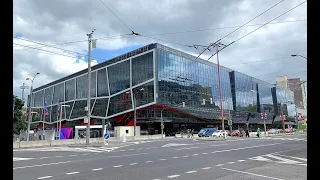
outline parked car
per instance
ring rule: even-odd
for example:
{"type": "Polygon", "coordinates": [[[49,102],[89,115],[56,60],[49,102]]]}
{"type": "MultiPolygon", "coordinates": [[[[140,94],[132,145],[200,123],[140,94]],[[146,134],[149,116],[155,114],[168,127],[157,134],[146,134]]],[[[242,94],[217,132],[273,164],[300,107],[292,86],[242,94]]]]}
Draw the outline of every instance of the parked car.
{"type": "Polygon", "coordinates": [[[270,134],[276,134],[281,132],[281,130],[279,129],[269,129],[268,132],[270,134]]]}
{"type": "Polygon", "coordinates": [[[199,137],[208,137],[212,136],[212,134],[217,130],[214,128],[204,128],[200,130],[198,134],[199,137]]]}
{"type": "Polygon", "coordinates": [[[216,131],[212,133],[212,137],[222,137],[224,133],[227,134],[227,131],[219,130],[216,131]]]}
{"type": "Polygon", "coordinates": [[[289,128],[284,130],[286,131],[284,132],[288,133],[292,133],[293,132],[292,128],[289,128]]]}
{"type": "Polygon", "coordinates": [[[230,136],[231,136],[231,134],[229,130],[226,130],[227,135],[230,136]]]}
{"type": "MultiPolygon", "coordinates": [[[[240,136],[240,131],[238,130],[233,130],[232,132],[232,136],[240,136]]],[[[241,133],[241,135],[245,135],[245,131],[243,130],[241,133]]]]}

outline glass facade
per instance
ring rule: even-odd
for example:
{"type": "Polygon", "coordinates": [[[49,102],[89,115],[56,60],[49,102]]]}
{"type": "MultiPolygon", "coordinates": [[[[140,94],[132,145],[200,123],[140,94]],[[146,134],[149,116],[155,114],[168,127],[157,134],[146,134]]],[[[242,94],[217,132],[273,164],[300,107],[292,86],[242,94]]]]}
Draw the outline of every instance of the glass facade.
{"type": "MultiPolygon", "coordinates": [[[[202,118],[214,119],[219,116],[220,102],[220,98],[218,82],[218,67],[214,64],[211,65],[199,62],[187,57],[177,55],[161,50],[157,50],[158,72],[158,79],[159,93],[158,103],[177,108],[183,111],[202,118]]],[[[222,93],[223,105],[223,109],[233,109],[232,105],[232,99],[230,81],[229,72],[223,68],[220,68],[222,93]]]]}
{"type": "MultiPolygon", "coordinates": [[[[123,119],[129,122],[132,117],[134,105],[136,105],[138,122],[160,122],[161,111],[165,121],[173,123],[217,123],[221,124],[220,109],[224,109],[224,118],[229,120],[229,110],[234,122],[244,122],[248,120],[259,124],[261,108],[268,113],[268,119],[272,119],[272,114],[278,114],[281,102],[283,106],[284,114],[293,115],[291,104],[287,101],[293,102],[293,95],[291,91],[277,88],[272,92],[270,84],[259,81],[247,75],[222,67],[220,69],[222,97],[222,107],[220,107],[220,93],[218,83],[218,69],[216,64],[196,58],[187,54],[159,44],[154,45],[150,50],[149,45],[129,53],[92,67],[91,82],[91,116],[95,119],[108,119],[119,122],[123,119]]],[[[71,121],[84,119],[87,115],[85,109],[87,102],[88,75],[84,70],[47,85],[35,89],[33,99],[33,112],[32,122],[44,121],[48,123],[58,123],[58,102],[67,106],[62,108],[62,119],[71,121]],[[45,100],[47,102],[48,116],[43,113],[45,100]]]]}

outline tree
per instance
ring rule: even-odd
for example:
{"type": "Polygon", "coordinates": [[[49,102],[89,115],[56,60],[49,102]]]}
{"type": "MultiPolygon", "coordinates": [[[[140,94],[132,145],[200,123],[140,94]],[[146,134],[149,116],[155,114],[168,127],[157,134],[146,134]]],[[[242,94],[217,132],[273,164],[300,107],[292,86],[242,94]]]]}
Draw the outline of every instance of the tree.
{"type": "Polygon", "coordinates": [[[24,101],[20,99],[16,96],[13,95],[13,100],[15,100],[15,105],[13,115],[14,115],[13,120],[13,134],[20,134],[20,130],[25,130],[26,128],[26,117],[23,112],[24,101]]]}

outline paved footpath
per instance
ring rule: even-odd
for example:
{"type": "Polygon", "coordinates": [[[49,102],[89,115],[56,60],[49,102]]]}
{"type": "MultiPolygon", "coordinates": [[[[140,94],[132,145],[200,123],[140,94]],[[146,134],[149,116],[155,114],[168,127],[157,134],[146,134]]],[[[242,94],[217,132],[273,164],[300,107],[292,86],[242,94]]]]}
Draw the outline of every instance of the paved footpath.
{"type": "Polygon", "coordinates": [[[150,180],[179,179],[183,180],[204,179],[216,179],[220,180],[235,179],[274,179],[278,180],[293,179],[301,180],[306,179],[307,165],[307,145],[306,136],[300,135],[291,135],[291,136],[256,138],[222,141],[197,141],[190,139],[174,139],[133,144],[129,146],[114,149],[111,151],[92,152],[88,151],[63,151],[59,150],[51,151],[14,151],[13,174],[13,180],[46,179],[65,180],[72,179],[83,180],[87,179],[94,180],[119,180],[150,180]]]}

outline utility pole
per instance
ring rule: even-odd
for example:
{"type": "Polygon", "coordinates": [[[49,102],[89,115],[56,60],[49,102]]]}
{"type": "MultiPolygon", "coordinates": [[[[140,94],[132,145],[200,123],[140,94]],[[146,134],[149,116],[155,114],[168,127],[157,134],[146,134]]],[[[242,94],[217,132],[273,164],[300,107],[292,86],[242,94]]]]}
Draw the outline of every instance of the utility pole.
{"type": "Polygon", "coordinates": [[[29,88],[29,86],[27,86],[24,82],[22,86],[20,86],[20,89],[22,89],[22,97],[21,97],[24,102],[24,90],[29,88]]]}
{"type": "Polygon", "coordinates": [[[220,111],[222,124],[222,128],[223,132],[225,130],[224,125],[224,117],[223,113],[222,100],[222,89],[221,84],[220,69],[219,58],[218,54],[220,45],[224,45],[219,42],[218,44],[215,44],[216,48],[217,61],[218,75],[218,84],[219,88],[220,100],[220,109],[221,109],[220,111]]]}
{"type": "Polygon", "coordinates": [[[88,38],[88,80],[87,103],[87,108],[86,106],[87,114],[87,119],[86,136],[86,145],[89,145],[90,135],[90,114],[91,116],[90,106],[91,92],[90,94],[91,86],[91,60],[90,58],[91,54],[92,36],[94,32],[96,29],[94,28],[91,33],[87,34],[88,38]]]}

